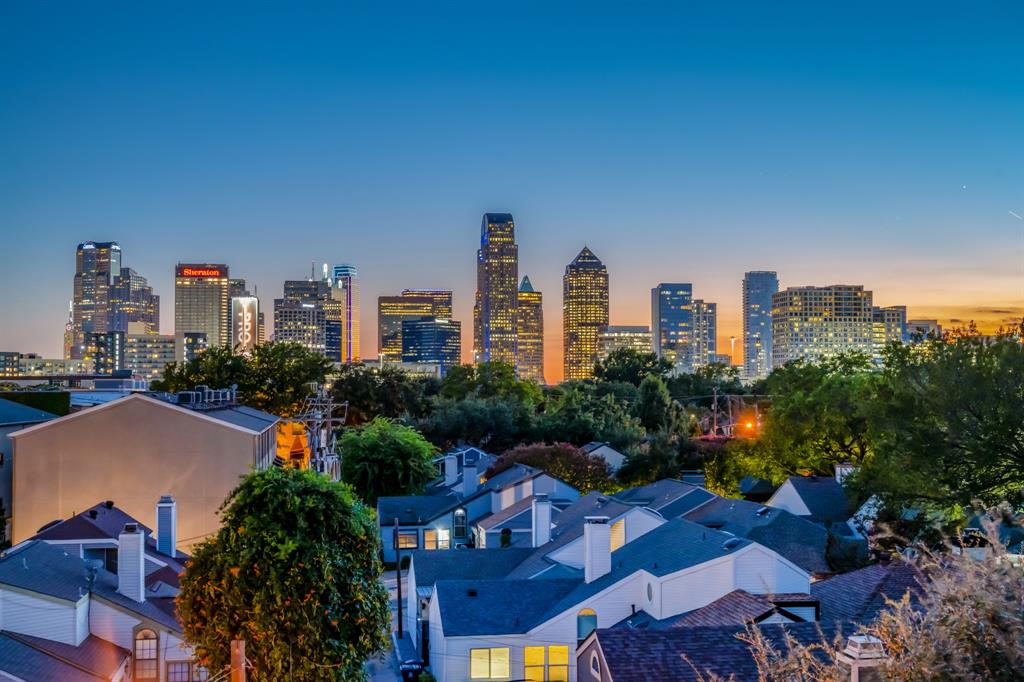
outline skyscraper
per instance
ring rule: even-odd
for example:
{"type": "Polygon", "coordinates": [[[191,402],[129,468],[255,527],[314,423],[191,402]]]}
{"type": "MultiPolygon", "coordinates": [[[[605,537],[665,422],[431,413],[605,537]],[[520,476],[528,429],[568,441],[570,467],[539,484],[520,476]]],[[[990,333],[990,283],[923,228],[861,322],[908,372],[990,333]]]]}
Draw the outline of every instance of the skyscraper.
{"type": "Polygon", "coordinates": [[[432,316],[441,319],[453,319],[453,293],[451,290],[439,289],[403,289],[401,293],[402,297],[425,297],[431,299],[432,303],[432,316]]]}
{"type": "Polygon", "coordinates": [[[130,323],[141,323],[143,332],[157,334],[160,330],[160,297],[154,293],[146,278],[130,268],[122,267],[113,282],[109,290],[109,330],[128,333],[130,323]]]}
{"type": "Polygon", "coordinates": [[[351,364],[360,360],[360,313],[358,272],[356,266],[349,264],[338,264],[333,267],[333,282],[331,297],[340,304],[341,329],[340,352],[340,362],[351,364]]]}
{"type": "Polygon", "coordinates": [[[563,282],[563,320],[564,374],[565,380],[579,380],[592,377],[598,354],[598,333],[609,323],[609,281],[606,267],[588,247],[584,247],[571,263],[566,266],[563,282]]]}
{"type": "Polygon", "coordinates": [[[429,296],[407,295],[403,292],[401,296],[382,296],[378,298],[378,359],[381,364],[396,364],[402,362],[403,345],[402,336],[402,321],[435,317],[435,300],[429,296]]]}
{"type": "Polygon", "coordinates": [[[518,248],[515,242],[515,227],[512,215],[507,213],[485,213],[482,220],[480,248],[477,253],[477,288],[474,309],[474,358],[476,362],[501,361],[515,366],[517,354],[518,248]]]}
{"type": "Polygon", "coordinates": [[[109,289],[121,268],[121,249],[117,242],[86,242],[78,244],[76,251],[76,270],[73,281],[71,359],[80,359],[84,358],[93,333],[106,333],[110,328],[109,289]]]}
{"type": "Polygon", "coordinates": [[[424,317],[419,319],[409,319],[401,321],[402,331],[402,348],[401,359],[403,363],[438,365],[440,375],[444,376],[450,367],[459,365],[461,361],[461,323],[455,320],[424,317]]]}
{"type": "Polygon", "coordinates": [[[229,271],[226,264],[180,264],[176,265],[175,288],[175,318],[176,358],[179,362],[185,358],[187,341],[184,335],[205,335],[206,347],[216,347],[229,345],[231,316],[230,304],[229,271]]]}
{"type": "Polygon", "coordinates": [[[779,291],[777,273],[772,271],[752,271],[745,273],[742,288],[743,326],[743,347],[744,359],[743,374],[744,378],[751,381],[765,377],[770,373],[772,366],[772,296],[779,291]]]}
{"type": "Polygon", "coordinates": [[[542,292],[535,291],[528,277],[523,276],[517,296],[517,370],[520,378],[533,380],[542,386],[545,382],[544,375],[544,347],[543,302],[542,292]]]}
{"type": "Polygon", "coordinates": [[[261,307],[255,290],[249,291],[245,278],[229,278],[229,295],[231,300],[232,320],[231,325],[232,347],[237,347],[240,342],[240,335],[252,336],[252,328],[245,328],[247,312],[250,317],[255,309],[255,336],[251,341],[256,345],[265,343],[266,339],[265,320],[265,315],[261,307]],[[247,299],[244,301],[236,303],[235,299],[247,299]],[[236,311],[242,316],[236,315],[236,311]]]}
{"type": "Polygon", "coordinates": [[[824,287],[791,287],[772,295],[772,367],[779,367],[798,358],[815,361],[853,350],[869,355],[873,352],[872,292],[859,285],[833,285],[824,287]]]}
{"type": "Polygon", "coordinates": [[[691,373],[707,365],[718,361],[717,346],[717,303],[707,302],[697,298],[693,302],[693,326],[686,370],[691,373]]]}
{"type": "Polygon", "coordinates": [[[340,319],[336,323],[333,332],[328,329],[328,306],[333,302],[331,285],[325,280],[290,280],[284,282],[284,297],[274,301],[274,340],[298,343],[311,351],[319,353],[335,361],[340,357],[341,329],[340,319]]]}
{"type": "Polygon", "coordinates": [[[651,329],[646,326],[624,326],[618,325],[605,327],[599,332],[598,341],[598,359],[603,360],[615,351],[626,348],[631,349],[642,354],[650,354],[652,350],[652,338],[651,329]]]}
{"type": "Polygon", "coordinates": [[[686,369],[689,363],[689,347],[693,330],[693,314],[692,283],[661,283],[651,290],[652,329],[652,351],[660,358],[664,358],[680,369],[686,369]]]}
{"type": "Polygon", "coordinates": [[[906,343],[910,341],[910,335],[908,331],[907,314],[906,306],[898,306],[878,307],[872,307],[874,353],[877,360],[881,361],[884,349],[891,343],[906,343]]]}

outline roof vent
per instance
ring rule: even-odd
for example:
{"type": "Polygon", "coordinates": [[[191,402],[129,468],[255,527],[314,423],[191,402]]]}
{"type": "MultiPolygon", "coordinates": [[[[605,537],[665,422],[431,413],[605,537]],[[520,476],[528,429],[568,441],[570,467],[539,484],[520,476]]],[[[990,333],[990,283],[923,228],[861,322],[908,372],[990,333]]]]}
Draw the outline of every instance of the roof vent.
{"type": "Polygon", "coordinates": [[[755,514],[759,516],[763,516],[769,512],[770,508],[766,506],[763,506],[756,510],[755,514]]]}
{"type": "Polygon", "coordinates": [[[467,589],[467,596],[472,597],[477,597],[478,593],[476,589],[467,589]]]}
{"type": "Polygon", "coordinates": [[[741,539],[737,538],[729,538],[723,545],[723,549],[730,550],[734,549],[736,547],[741,543],[741,539]]]}
{"type": "Polygon", "coordinates": [[[98,518],[98,511],[94,509],[89,509],[88,514],[89,518],[94,519],[98,518]]]}
{"type": "Polygon", "coordinates": [[[108,500],[102,504],[102,505],[108,509],[113,509],[114,507],[114,501],[112,500],[108,500]]]}

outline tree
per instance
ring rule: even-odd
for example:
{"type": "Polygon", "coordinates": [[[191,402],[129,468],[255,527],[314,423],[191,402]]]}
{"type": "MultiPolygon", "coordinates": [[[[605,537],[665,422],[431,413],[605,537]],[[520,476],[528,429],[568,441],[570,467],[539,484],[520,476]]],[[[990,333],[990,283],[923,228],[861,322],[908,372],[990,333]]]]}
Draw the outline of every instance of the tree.
{"type": "Polygon", "coordinates": [[[348,429],[342,435],[339,442],[342,465],[342,479],[356,490],[367,504],[376,505],[377,499],[382,496],[414,495],[421,493],[426,483],[434,478],[435,472],[432,461],[435,448],[416,430],[382,417],[378,417],[359,427],[348,429]]]}
{"type": "Polygon", "coordinates": [[[299,412],[305,399],[310,393],[310,384],[324,384],[333,364],[329,359],[296,343],[286,342],[271,342],[255,346],[249,356],[235,354],[227,347],[211,347],[187,362],[167,364],[163,379],[153,382],[153,390],[173,392],[193,390],[198,384],[216,388],[228,388],[236,384],[240,401],[245,405],[284,417],[292,416],[299,412]]]}
{"type": "Polygon", "coordinates": [[[637,418],[648,432],[665,432],[670,430],[673,421],[672,408],[672,400],[664,383],[660,378],[654,375],[647,375],[640,384],[634,411],[637,418]]]}
{"type": "Polygon", "coordinates": [[[583,445],[592,441],[608,442],[614,448],[624,451],[636,446],[644,434],[642,426],[630,413],[626,405],[612,395],[599,395],[593,382],[579,382],[552,393],[539,420],[538,430],[545,442],[568,442],[578,445],[583,445]]]}
{"type": "Polygon", "coordinates": [[[442,398],[434,400],[432,413],[416,423],[417,427],[429,441],[440,448],[445,449],[461,444],[468,444],[494,452],[500,452],[535,438],[535,418],[532,408],[516,401],[506,401],[493,398],[485,399],[471,395],[461,400],[442,398]]]}
{"type": "Polygon", "coordinates": [[[969,507],[975,499],[991,505],[1004,500],[1019,500],[1024,483],[1024,347],[1019,336],[1007,333],[993,339],[963,333],[946,340],[932,339],[913,346],[892,346],[885,355],[885,369],[869,412],[873,445],[877,455],[856,481],[867,492],[876,492],[904,505],[950,510],[969,507]]]}
{"type": "Polygon", "coordinates": [[[347,425],[360,425],[378,416],[394,419],[405,418],[420,418],[431,411],[430,397],[438,393],[439,383],[435,378],[417,377],[396,367],[388,365],[379,368],[363,364],[342,365],[331,383],[336,401],[348,403],[347,425]]]}
{"type": "Polygon", "coordinates": [[[390,623],[388,592],[379,581],[382,570],[380,541],[373,511],[360,501],[349,487],[310,471],[274,468],[247,475],[222,506],[222,526],[216,535],[197,546],[183,576],[177,607],[187,641],[212,672],[230,664],[230,641],[244,638],[253,682],[337,680],[362,680],[364,659],[387,648],[390,623]]]}
{"type": "Polygon", "coordinates": [[[666,478],[678,478],[681,470],[677,447],[671,436],[663,430],[649,437],[645,443],[629,451],[623,465],[617,473],[617,477],[623,484],[632,486],[643,485],[666,478]]]}
{"type": "Polygon", "coordinates": [[[594,490],[609,492],[613,484],[607,462],[600,456],[587,454],[582,450],[568,443],[557,443],[550,445],[542,443],[536,443],[529,445],[521,445],[506,452],[493,463],[484,476],[489,478],[517,464],[522,464],[540,469],[576,488],[582,495],[594,490]]]}
{"type": "Polygon", "coordinates": [[[471,365],[464,365],[450,368],[443,379],[440,393],[442,397],[459,400],[472,396],[486,399],[493,398],[517,401],[527,405],[535,406],[542,402],[543,396],[541,389],[535,382],[517,378],[514,366],[500,361],[492,361],[471,365]]]}
{"type": "Polygon", "coordinates": [[[631,348],[621,348],[613,351],[605,358],[597,363],[595,367],[595,378],[600,381],[613,382],[624,382],[638,387],[647,376],[664,377],[672,370],[672,364],[668,359],[660,358],[653,353],[643,353],[631,348]]]}

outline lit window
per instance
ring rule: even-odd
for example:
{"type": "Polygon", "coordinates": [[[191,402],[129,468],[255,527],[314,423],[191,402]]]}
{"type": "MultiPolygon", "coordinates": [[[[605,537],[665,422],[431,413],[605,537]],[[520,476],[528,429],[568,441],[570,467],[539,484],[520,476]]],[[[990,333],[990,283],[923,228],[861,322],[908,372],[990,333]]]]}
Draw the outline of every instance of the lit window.
{"type": "Polygon", "coordinates": [[[191,667],[189,662],[170,662],[167,666],[167,682],[191,682],[191,667]]]}
{"type": "Polygon", "coordinates": [[[158,661],[158,642],[156,634],[151,630],[145,629],[140,631],[135,635],[134,652],[134,679],[139,681],[146,680],[159,680],[158,661]]]}
{"type": "Polygon", "coordinates": [[[470,649],[470,679],[502,679],[510,677],[510,651],[508,647],[494,648],[470,649]]]}
{"type": "Polygon", "coordinates": [[[399,531],[398,536],[398,549],[416,549],[418,546],[418,531],[413,530],[411,531],[399,531]]]}
{"type": "Polygon", "coordinates": [[[463,509],[459,509],[454,512],[454,536],[457,538],[463,538],[467,537],[467,524],[466,511],[463,509]]]}
{"type": "Polygon", "coordinates": [[[524,678],[530,682],[543,682],[545,673],[545,648],[541,646],[524,647],[524,678]]]}

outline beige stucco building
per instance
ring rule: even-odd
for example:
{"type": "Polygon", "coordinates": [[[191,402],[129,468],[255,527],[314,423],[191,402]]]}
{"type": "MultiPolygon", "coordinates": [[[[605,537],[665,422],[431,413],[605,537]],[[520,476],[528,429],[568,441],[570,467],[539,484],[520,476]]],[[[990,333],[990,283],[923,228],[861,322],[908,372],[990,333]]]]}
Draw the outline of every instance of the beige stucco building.
{"type": "Polygon", "coordinates": [[[274,460],[278,417],[240,405],[196,402],[189,406],[142,394],[134,394],[13,433],[13,540],[16,544],[36,533],[44,525],[90,508],[98,500],[113,500],[120,509],[152,528],[156,522],[153,501],[166,493],[177,499],[179,548],[186,550],[219,527],[218,508],[246,472],[271,466],[274,460]]]}

